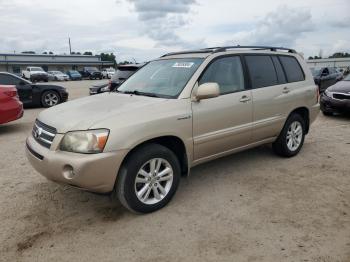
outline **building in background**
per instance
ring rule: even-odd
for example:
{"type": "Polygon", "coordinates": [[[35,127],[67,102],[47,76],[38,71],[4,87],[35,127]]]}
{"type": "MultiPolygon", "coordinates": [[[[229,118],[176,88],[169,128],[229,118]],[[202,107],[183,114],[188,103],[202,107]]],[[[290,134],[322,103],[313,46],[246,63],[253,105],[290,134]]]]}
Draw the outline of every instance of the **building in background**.
{"type": "Polygon", "coordinates": [[[100,69],[104,67],[113,67],[114,63],[110,61],[101,61],[101,57],[97,55],[93,56],[87,55],[69,55],[37,54],[0,54],[0,71],[3,71],[12,73],[19,74],[28,66],[38,66],[42,67],[46,71],[54,71],[56,70],[64,72],[70,70],[81,70],[83,67],[90,66],[96,67],[100,69]]]}
{"type": "Polygon", "coordinates": [[[311,67],[315,68],[328,67],[334,67],[339,68],[346,69],[350,67],[350,57],[346,57],[348,58],[332,58],[314,59],[310,59],[306,61],[310,68],[311,67]]]}

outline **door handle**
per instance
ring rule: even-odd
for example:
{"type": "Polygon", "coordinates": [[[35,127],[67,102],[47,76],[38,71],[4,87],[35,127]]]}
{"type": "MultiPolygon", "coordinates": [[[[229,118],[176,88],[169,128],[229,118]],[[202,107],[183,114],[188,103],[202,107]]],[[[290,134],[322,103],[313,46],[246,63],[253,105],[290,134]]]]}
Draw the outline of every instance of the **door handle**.
{"type": "Polygon", "coordinates": [[[285,92],[285,94],[290,92],[290,89],[288,87],[284,87],[282,91],[284,94],[285,92]]]}
{"type": "Polygon", "coordinates": [[[239,101],[243,103],[247,102],[251,100],[250,97],[249,97],[245,95],[244,96],[243,95],[239,101]]]}

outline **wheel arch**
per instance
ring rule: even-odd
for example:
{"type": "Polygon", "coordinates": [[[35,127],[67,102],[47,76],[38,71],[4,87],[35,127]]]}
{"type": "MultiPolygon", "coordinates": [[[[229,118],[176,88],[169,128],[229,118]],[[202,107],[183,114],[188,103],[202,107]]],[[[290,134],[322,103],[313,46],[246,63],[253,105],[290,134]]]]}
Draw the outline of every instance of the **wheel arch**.
{"type": "Polygon", "coordinates": [[[122,167],[124,163],[128,160],[132,153],[139,149],[139,148],[148,144],[158,144],[168,148],[170,150],[176,155],[179,161],[181,169],[181,172],[182,176],[187,176],[189,171],[189,161],[187,153],[185,144],[182,139],[177,136],[171,135],[164,135],[166,136],[161,136],[149,139],[142,142],[141,142],[133,147],[126,155],[123,160],[121,166],[122,167]]]}
{"type": "Polygon", "coordinates": [[[298,114],[304,119],[305,123],[305,134],[308,134],[309,130],[310,122],[310,113],[308,108],[306,107],[299,107],[295,109],[289,114],[287,119],[293,114],[298,114]]]}

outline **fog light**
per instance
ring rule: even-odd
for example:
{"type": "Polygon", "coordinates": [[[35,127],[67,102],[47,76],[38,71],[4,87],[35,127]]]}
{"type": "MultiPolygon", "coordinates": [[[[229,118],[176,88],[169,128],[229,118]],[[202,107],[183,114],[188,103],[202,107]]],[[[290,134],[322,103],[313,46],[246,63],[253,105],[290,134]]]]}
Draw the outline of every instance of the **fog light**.
{"type": "Polygon", "coordinates": [[[70,165],[65,165],[63,169],[63,175],[65,178],[70,180],[71,178],[72,180],[75,175],[73,167],[70,165]]]}

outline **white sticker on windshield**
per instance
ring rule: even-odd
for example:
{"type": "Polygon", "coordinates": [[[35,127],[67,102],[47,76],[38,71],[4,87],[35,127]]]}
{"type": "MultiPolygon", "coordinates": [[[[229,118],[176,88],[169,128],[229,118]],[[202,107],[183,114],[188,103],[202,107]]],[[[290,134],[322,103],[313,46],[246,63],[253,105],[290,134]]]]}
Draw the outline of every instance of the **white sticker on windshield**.
{"type": "Polygon", "coordinates": [[[178,68],[190,68],[195,64],[192,62],[177,62],[171,67],[178,68]]]}

